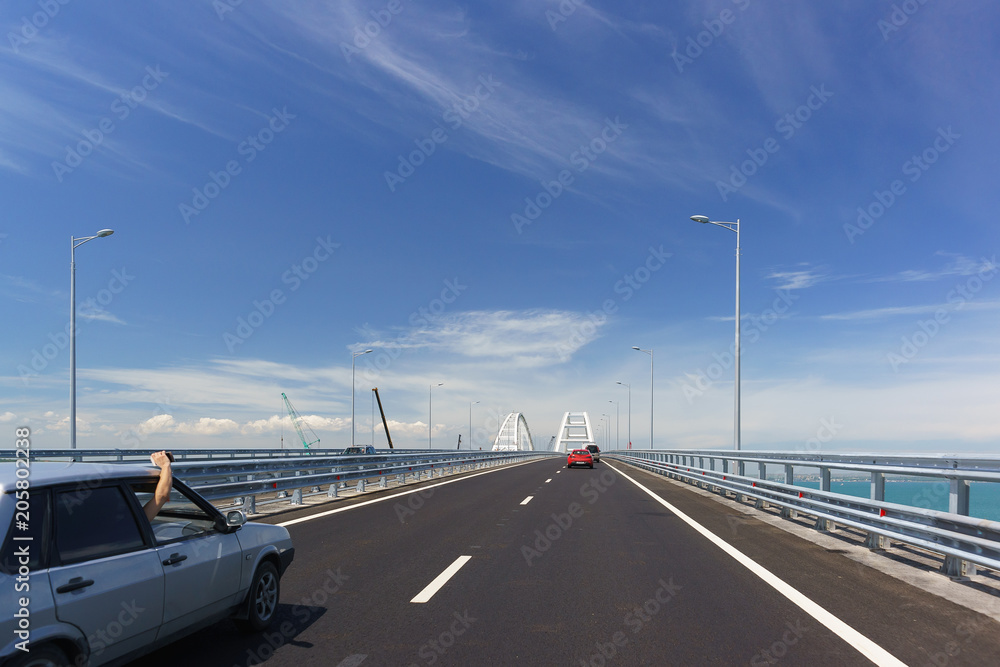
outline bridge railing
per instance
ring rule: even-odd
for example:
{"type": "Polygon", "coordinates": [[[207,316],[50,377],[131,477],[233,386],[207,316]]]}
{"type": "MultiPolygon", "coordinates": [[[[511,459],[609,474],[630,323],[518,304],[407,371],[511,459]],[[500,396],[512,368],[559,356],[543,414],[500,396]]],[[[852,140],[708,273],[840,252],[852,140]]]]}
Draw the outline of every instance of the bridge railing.
{"type": "MultiPolygon", "coordinates": [[[[390,477],[400,484],[454,473],[516,463],[551,455],[547,452],[517,451],[502,452],[423,450],[388,450],[372,455],[343,455],[340,450],[308,450],[302,451],[276,450],[171,450],[176,459],[172,467],[175,475],[213,502],[234,499],[250,514],[257,512],[257,506],[279,502],[301,505],[305,496],[324,494],[332,499],[352,481],[358,493],[365,491],[368,483],[377,481],[381,488],[387,488],[390,477]],[[211,457],[225,456],[235,451],[243,458],[220,459],[211,457]]],[[[149,451],[125,450],[32,450],[32,461],[53,460],[81,460],[94,462],[149,463],[149,451]]],[[[0,460],[14,457],[13,451],[0,451],[0,460]]]]}
{"type": "Polygon", "coordinates": [[[913,456],[702,450],[619,450],[605,453],[606,458],[614,459],[728,496],[733,493],[739,502],[751,497],[759,510],[774,505],[781,509],[782,516],[789,518],[800,513],[815,517],[817,530],[833,530],[837,523],[867,532],[866,546],[877,550],[887,548],[892,540],[928,549],[945,556],[942,571],[951,576],[963,576],[975,572],[975,563],[1000,571],[1000,522],[969,517],[970,482],[1000,482],[1000,457],[913,456]],[[949,484],[949,511],[945,512],[884,501],[886,475],[916,476],[944,480],[949,484]],[[870,475],[870,499],[831,492],[831,471],[860,472],[870,475]],[[795,469],[819,470],[820,489],[794,485],[795,469]],[[782,466],[784,482],[766,479],[768,466],[782,466]],[[747,463],[757,465],[757,477],[745,475],[747,463]]]}

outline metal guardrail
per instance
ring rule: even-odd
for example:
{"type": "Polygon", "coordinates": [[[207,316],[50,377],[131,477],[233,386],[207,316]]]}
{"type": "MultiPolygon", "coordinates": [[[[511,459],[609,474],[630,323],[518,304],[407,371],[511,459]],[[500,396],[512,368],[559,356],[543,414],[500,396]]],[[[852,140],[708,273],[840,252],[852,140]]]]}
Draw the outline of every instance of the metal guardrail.
{"type": "MultiPolygon", "coordinates": [[[[185,449],[171,450],[177,460],[200,460],[260,458],[293,458],[342,455],[343,448],[329,449],[247,449],[185,449]]],[[[151,454],[160,450],[124,449],[71,449],[43,450],[31,449],[31,458],[42,460],[69,460],[99,462],[148,462],[151,454]]],[[[406,454],[437,451],[441,450],[410,449],[406,450],[386,449],[379,452],[387,454],[397,453],[406,454]]],[[[15,454],[14,450],[0,450],[0,460],[9,458],[13,460],[15,454]]]]}
{"type": "MultiPolygon", "coordinates": [[[[391,476],[403,485],[411,475],[414,481],[438,475],[520,462],[534,458],[553,456],[553,452],[519,451],[495,452],[452,450],[388,450],[372,455],[344,455],[338,450],[172,450],[175,459],[173,473],[211,502],[235,498],[248,514],[256,513],[257,505],[279,502],[301,505],[305,496],[324,493],[320,487],[327,486],[326,497],[334,497],[351,482],[357,482],[357,492],[364,492],[367,482],[377,479],[383,489],[391,476]],[[227,456],[234,451],[244,458],[218,459],[219,455],[227,456]],[[273,499],[258,502],[258,496],[275,494],[273,499]]],[[[33,450],[30,458],[35,461],[56,460],[149,464],[149,454],[156,450],[33,450]]],[[[0,451],[0,460],[14,456],[14,452],[0,451]]]]}
{"type": "Polygon", "coordinates": [[[864,455],[796,454],[785,452],[731,452],[696,450],[620,450],[603,453],[604,458],[613,459],[726,495],[735,494],[739,502],[752,497],[760,509],[772,504],[781,508],[782,516],[793,517],[799,512],[816,518],[815,528],[832,531],[837,523],[867,532],[866,546],[875,550],[886,549],[892,540],[920,547],[944,555],[943,573],[956,577],[974,574],[976,564],[1000,571],[1000,522],[968,517],[969,481],[1000,482],[1000,458],[973,458],[864,455]],[[885,478],[886,474],[930,477],[948,480],[950,489],[949,512],[884,502],[885,478]],[[830,492],[831,470],[869,473],[871,477],[871,499],[830,492]],[[793,485],[795,467],[820,470],[820,490],[793,485]],[[768,464],[784,466],[784,483],[766,479],[768,464]],[[747,462],[758,464],[758,478],[744,475],[747,462]]]}

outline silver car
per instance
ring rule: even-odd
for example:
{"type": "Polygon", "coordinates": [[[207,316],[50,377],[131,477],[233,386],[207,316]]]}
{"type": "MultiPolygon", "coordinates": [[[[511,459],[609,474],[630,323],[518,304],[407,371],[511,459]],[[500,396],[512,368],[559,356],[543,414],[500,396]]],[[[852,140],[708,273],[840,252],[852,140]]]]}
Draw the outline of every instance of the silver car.
{"type": "Polygon", "coordinates": [[[12,667],[102,664],[136,657],[223,618],[234,617],[246,630],[259,631],[268,626],[278,606],[280,578],[293,559],[294,551],[287,529],[278,526],[248,523],[242,511],[222,513],[175,477],[168,500],[151,521],[142,509],[155,490],[159,470],[140,466],[84,463],[21,463],[0,465],[0,610],[0,664],[12,667]]]}

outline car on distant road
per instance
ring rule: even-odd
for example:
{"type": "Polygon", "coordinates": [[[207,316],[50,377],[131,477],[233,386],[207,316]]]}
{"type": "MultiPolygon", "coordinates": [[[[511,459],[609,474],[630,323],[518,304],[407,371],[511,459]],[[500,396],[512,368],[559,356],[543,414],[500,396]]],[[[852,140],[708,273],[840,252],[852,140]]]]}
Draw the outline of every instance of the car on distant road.
{"type": "Polygon", "coordinates": [[[278,606],[281,577],[295,555],[287,528],[247,522],[244,512],[234,509],[223,513],[175,477],[165,502],[150,520],[144,507],[153,497],[161,471],[141,465],[39,462],[19,458],[16,463],[0,463],[0,582],[0,609],[6,610],[0,620],[0,663],[7,667],[82,665],[94,666],[133,659],[225,618],[234,618],[243,629],[258,632],[270,626],[278,606]]]}
{"type": "Polygon", "coordinates": [[[376,449],[370,445],[368,446],[355,446],[346,448],[342,454],[345,455],[364,455],[377,454],[376,449]]]}
{"type": "Polygon", "coordinates": [[[590,451],[593,457],[594,463],[599,462],[600,458],[600,451],[599,447],[595,444],[588,444],[586,447],[587,450],[590,451]]]}
{"type": "Polygon", "coordinates": [[[594,460],[590,451],[586,449],[574,449],[569,452],[567,462],[567,468],[571,468],[575,465],[585,465],[590,468],[594,468],[594,460]]]}

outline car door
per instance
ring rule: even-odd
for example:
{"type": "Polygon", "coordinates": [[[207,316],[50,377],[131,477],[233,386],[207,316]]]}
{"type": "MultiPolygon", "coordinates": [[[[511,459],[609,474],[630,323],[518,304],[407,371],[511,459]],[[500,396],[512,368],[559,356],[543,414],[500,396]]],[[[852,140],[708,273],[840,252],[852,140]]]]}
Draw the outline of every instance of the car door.
{"type": "MultiPolygon", "coordinates": [[[[168,500],[151,522],[156,544],[157,559],[162,570],[165,584],[163,624],[158,637],[166,637],[191,625],[228,614],[239,601],[242,561],[242,552],[236,535],[218,531],[217,515],[205,507],[207,503],[175,482],[168,500]]],[[[152,493],[152,484],[142,483],[131,485],[141,505],[152,493]]]]}
{"type": "Polygon", "coordinates": [[[124,487],[113,483],[95,487],[85,486],[56,490],[54,496],[53,565],[48,572],[58,620],[76,625],[87,638],[91,651],[91,664],[101,664],[148,644],[154,640],[162,618],[164,588],[163,573],[157,554],[146,542],[133,503],[129,501],[124,487]]]}

